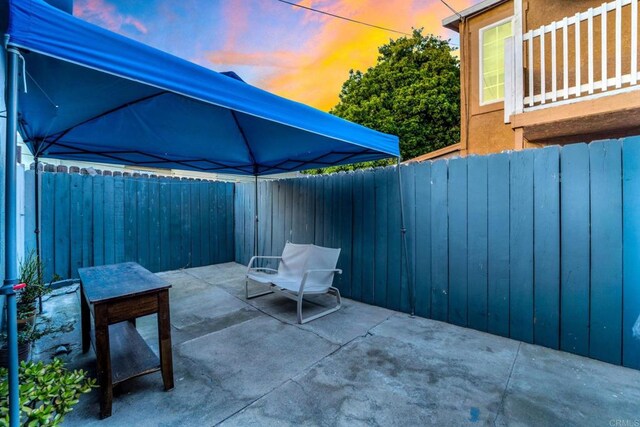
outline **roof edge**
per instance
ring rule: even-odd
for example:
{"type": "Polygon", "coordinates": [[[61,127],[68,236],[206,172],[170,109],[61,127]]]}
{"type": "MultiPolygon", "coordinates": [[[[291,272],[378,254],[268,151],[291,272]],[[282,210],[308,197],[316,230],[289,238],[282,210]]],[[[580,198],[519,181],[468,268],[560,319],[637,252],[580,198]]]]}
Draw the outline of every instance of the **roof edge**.
{"type": "Polygon", "coordinates": [[[492,8],[508,1],[509,0],[484,0],[466,9],[462,10],[459,14],[455,14],[448,17],[442,20],[442,25],[446,28],[450,29],[454,31],[459,31],[459,25],[462,18],[467,18],[476,15],[492,8]]]}

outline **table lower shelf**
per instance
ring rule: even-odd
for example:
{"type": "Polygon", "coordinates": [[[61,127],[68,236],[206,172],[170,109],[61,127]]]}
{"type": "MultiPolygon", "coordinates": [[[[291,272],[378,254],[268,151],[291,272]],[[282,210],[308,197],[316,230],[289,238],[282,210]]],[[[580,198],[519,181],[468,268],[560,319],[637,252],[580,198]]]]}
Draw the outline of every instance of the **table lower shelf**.
{"type": "Polygon", "coordinates": [[[112,384],[115,385],[129,379],[139,376],[158,371],[161,369],[160,363],[159,359],[146,342],[140,335],[134,325],[128,321],[115,324],[109,326],[110,346],[112,377],[112,384]]]}

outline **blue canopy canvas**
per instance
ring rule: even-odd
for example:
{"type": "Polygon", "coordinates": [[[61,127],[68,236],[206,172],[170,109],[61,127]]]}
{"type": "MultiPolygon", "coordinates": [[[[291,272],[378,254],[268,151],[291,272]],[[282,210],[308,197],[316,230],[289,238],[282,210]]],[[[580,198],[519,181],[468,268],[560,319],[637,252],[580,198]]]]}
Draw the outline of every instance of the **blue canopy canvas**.
{"type": "Polygon", "coordinates": [[[399,156],[398,137],[378,132],[262,90],[231,76],[215,72],[80,20],[39,0],[11,0],[7,44],[20,48],[26,74],[19,95],[19,132],[34,154],[44,157],[213,172],[253,175],[264,175],[399,156]]]}

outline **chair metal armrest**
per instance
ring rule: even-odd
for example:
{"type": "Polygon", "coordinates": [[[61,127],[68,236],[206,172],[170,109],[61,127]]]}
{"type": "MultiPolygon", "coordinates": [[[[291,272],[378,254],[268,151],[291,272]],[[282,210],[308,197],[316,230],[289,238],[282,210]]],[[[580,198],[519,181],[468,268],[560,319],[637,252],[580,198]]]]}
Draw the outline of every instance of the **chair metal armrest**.
{"type": "Polygon", "coordinates": [[[307,275],[309,274],[307,273],[318,272],[332,272],[340,274],[342,274],[342,270],[340,269],[312,269],[308,270],[305,270],[303,277],[307,275]]]}
{"type": "Polygon", "coordinates": [[[266,271],[277,273],[277,270],[272,268],[264,267],[253,267],[255,268],[250,268],[249,272],[266,271]]]}
{"type": "Polygon", "coordinates": [[[247,275],[251,269],[253,264],[255,260],[260,259],[282,259],[282,256],[253,256],[250,260],[248,265],[247,268],[247,275]]]}

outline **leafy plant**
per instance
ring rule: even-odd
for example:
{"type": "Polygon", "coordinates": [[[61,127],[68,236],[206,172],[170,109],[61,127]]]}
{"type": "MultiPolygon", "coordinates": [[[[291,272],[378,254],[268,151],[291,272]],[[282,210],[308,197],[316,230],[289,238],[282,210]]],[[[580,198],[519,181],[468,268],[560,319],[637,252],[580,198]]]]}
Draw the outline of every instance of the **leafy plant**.
{"type": "Polygon", "coordinates": [[[48,293],[50,290],[43,282],[43,270],[41,260],[32,250],[20,264],[20,275],[19,279],[21,283],[25,283],[27,286],[18,292],[18,318],[24,318],[29,317],[35,309],[35,304],[38,299],[48,293]]]}
{"type": "MultiPolygon", "coordinates": [[[[21,426],[57,426],[64,420],[64,416],[69,413],[78,402],[81,395],[90,391],[96,384],[96,380],[87,378],[87,373],[83,370],[68,371],[61,360],[56,358],[49,365],[42,362],[22,362],[19,369],[20,396],[21,426]]],[[[8,398],[8,370],[0,367],[0,425],[8,425],[9,421],[8,398]]]]}
{"type": "MultiPolygon", "coordinates": [[[[54,333],[62,332],[66,332],[66,326],[63,325],[55,327],[51,325],[51,319],[42,315],[38,320],[37,324],[32,327],[22,329],[18,331],[18,344],[23,344],[36,341],[44,336],[54,333]]],[[[7,341],[7,336],[6,332],[0,333],[0,339],[1,343],[0,348],[5,348],[7,341]]]]}

